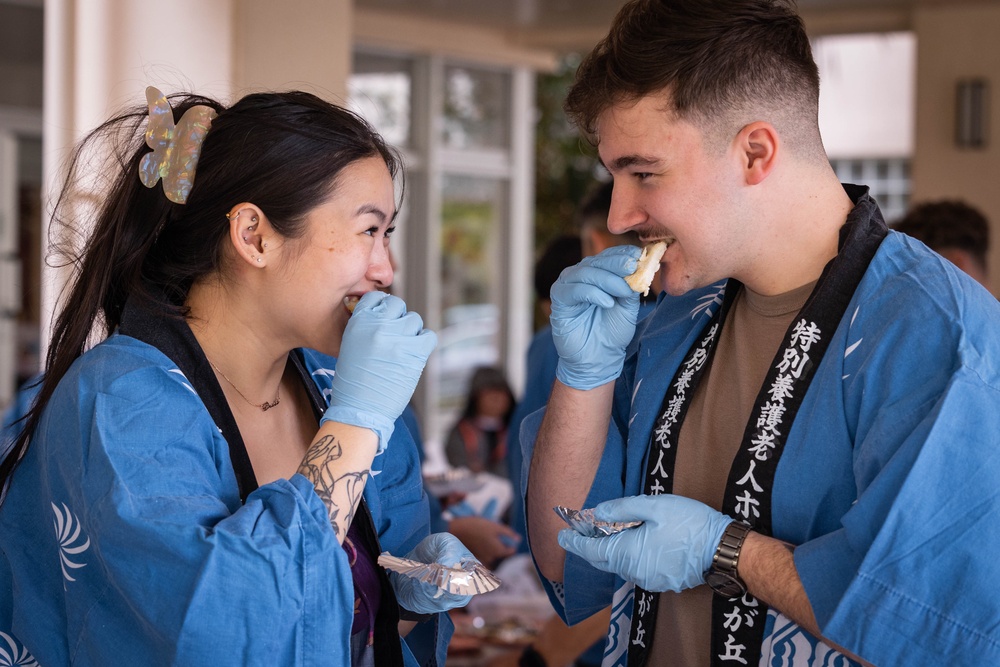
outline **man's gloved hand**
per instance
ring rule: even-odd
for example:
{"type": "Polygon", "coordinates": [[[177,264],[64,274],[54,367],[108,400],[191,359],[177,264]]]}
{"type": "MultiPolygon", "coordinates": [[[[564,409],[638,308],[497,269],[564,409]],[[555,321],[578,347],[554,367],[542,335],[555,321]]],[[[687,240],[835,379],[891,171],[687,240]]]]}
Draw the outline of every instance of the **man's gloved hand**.
{"type": "Polygon", "coordinates": [[[331,388],[330,404],[320,422],[333,421],[371,429],[379,435],[378,453],[383,452],[393,431],[394,423],[410,400],[427,360],[438,341],[434,332],[424,329],[419,314],[406,311],[405,303],[398,298],[376,290],[364,295],[358,302],[345,330],[331,388]]]}
{"type": "Polygon", "coordinates": [[[624,278],[635,270],[642,249],[629,245],[611,247],[596,256],[584,258],[579,264],[565,269],[551,289],[552,309],[550,320],[554,341],[559,357],[556,376],[564,385],[581,390],[592,389],[615,379],[620,375],[625,357],[625,350],[634,335],[639,307],[639,294],[631,289],[624,278]]]}
{"type": "Polygon", "coordinates": [[[596,568],[614,573],[646,590],[654,592],[674,591],[679,592],[705,583],[704,574],[709,569],[725,529],[734,520],[698,501],[680,496],[666,494],[655,496],[643,495],[607,501],[596,506],[594,515],[597,520],[618,522],[645,521],[642,525],[605,537],[587,538],[568,528],[559,532],[558,541],[563,548],[587,560],[596,568]]]}
{"type": "MultiPolygon", "coordinates": [[[[433,614],[464,606],[471,600],[471,596],[453,594],[443,590],[432,584],[390,571],[389,577],[399,604],[406,609],[419,614],[433,614]]],[[[450,567],[454,566],[464,560],[476,561],[472,553],[451,533],[435,533],[425,537],[405,558],[425,563],[438,563],[450,567]]]]}

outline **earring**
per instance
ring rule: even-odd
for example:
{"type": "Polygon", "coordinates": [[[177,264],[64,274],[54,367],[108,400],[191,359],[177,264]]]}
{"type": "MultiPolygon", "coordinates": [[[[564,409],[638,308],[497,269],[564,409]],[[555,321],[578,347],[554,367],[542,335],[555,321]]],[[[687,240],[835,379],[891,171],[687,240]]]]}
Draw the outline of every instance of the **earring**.
{"type": "Polygon", "coordinates": [[[261,262],[261,258],[259,257],[257,257],[256,260],[259,264],[261,262]]]}
{"type": "Polygon", "coordinates": [[[226,213],[225,216],[229,221],[234,220],[238,218],[240,214],[240,211],[237,211],[235,215],[233,215],[230,213],[226,213]]]}
{"type": "Polygon", "coordinates": [[[247,236],[244,236],[243,238],[244,242],[249,242],[249,240],[247,236]]]}
{"type": "Polygon", "coordinates": [[[264,248],[267,248],[268,246],[267,242],[264,242],[263,245],[264,248]]]}
{"type": "Polygon", "coordinates": [[[257,223],[258,222],[258,218],[255,214],[254,216],[252,216],[251,220],[253,223],[257,223]]]}

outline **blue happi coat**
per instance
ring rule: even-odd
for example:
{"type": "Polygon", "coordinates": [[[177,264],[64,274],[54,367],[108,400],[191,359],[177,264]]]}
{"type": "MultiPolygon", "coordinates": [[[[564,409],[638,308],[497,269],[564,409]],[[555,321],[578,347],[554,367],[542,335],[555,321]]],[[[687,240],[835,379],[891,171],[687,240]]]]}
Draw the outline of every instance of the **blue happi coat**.
{"type": "MultiPolygon", "coordinates": [[[[852,298],[794,421],[776,471],[772,495],[773,535],[795,545],[795,563],[821,630],[829,640],[877,665],[1000,665],[1000,418],[1000,305],[985,289],[920,243],[893,231],[883,241],[852,298]]],[[[654,314],[641,323],[616,386],[612,421],[600,466],[584,506],[641,493],[651,435],[665,392],[685,354],[722,300],[723,284],[675,297],[662,297],[654,314]]],[[[567,622],[575,623],[612,603],[613,609],[605,665],[625,665],[634,587],[568,554],[562,584],[544,583],[552,601],[567,622]]],[[[760,665],[817,666],[847,662],[773,609],[769,614],[760,665]]],[[[528,418],[522,433],[529,459],[542,413],[528,418]]],[[[732,664],[758,664],[757,656],[739,656],[732,664]]]]}
{"type": "MultiPolygon", "coordinates": [[[[348,665],[354,594],[350,565],[330,525],[326,509],[307,479],[299,474],[258,487],[242,502],[227,443],[186,376],[158,348],[117,333],[78,359],[58,387],[45,412],[33,442],[15,474],[0,515],[0,665],[348,665]]],[[[428,533],[429,519],[416,448],[407,428],[399,420],[387,451],[375,459],[364,497],[382,548],[403,555],[428,533]]],[[[445,614],[419,625],[402,646],[405,665],[442,664],[452,626],[445,614]]],[[[303,350],[304,363],[319,390],[328,395],[335,359],[303,350]]]]}

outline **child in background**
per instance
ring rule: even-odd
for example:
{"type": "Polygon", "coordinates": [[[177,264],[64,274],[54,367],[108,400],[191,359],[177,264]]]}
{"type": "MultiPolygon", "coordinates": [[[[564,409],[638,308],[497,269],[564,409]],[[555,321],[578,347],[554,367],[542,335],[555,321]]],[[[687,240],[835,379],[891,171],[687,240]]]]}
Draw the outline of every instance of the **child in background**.
{"type": "Polygon", "coordinates": [[[446,455],[450,465],[457,467],[464,467],[476,473],[487,472],[507,478],[506,455],[507,433],[515,403],[512,391],[504,375],[500,370],[490,367],[478,367],[471,378],[468,400],[462,415],[450,433],[446,443],[446,455]]]}

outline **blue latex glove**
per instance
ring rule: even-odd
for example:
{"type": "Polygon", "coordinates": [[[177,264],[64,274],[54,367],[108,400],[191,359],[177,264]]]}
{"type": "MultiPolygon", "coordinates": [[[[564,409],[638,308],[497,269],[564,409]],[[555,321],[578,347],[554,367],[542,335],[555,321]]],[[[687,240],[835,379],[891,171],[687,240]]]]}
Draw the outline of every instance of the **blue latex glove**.
{"type": "MultiPolygon", "coordinates": [[[[410,611],[421,614],[430,614],[444,612],[454,608],[463,607],[469,603],[471,596],[453,594],[443,590],[432,584],[390,571],[389,577],[399,604],[410,611]]],[[[459,539],[449,533],[435,533],[425,537],[405,558],[425,563],[439,563],[450,567],[466,560],[478,562],[472,554],[459,539]]]]}
{"type": "Polygon", "coordinates": [[[642,525],[605,537],[587,538],[571,529],[560,530],[557,541],[564,549],[585,559],[598,569],[614,573],[651,592],[682,591],[705,583],[704,574],[711,566],[714,555],[726,528],[733,519],[696,500],[680,496],[665,494],[656,496],[642,495],[608,501],[595,506],[594,518],[605,521],[645,521],[642,525]]]}
{"type": "Polygon", "coordinates": [[[626,348],[634,335],[640,302],[639,294],[631,289],[624,278],[635,270],[642,249],[629,245],[611,247],[596,256],[586,258],[575,266],[565,269],[551,289],[552,311],[550,322],[554,341],[559,357],[555,376],[564,384],[579,390],[591,389],[616,379],[622,371],[626,348]]]}
{"type": "Polygon", "coordinates": [[[383,453],[393,431],[394,423],[410,400],[427,360],[437,341],[436,334],[423,328],[422,320],[418,314],[406,311],[405,303],[399,298],[377,291],[365,293],[358,302],[345,330],[331,388],[330,404],[320,422],[333,421],[371,429],[379,435],[378,453],[383,453]]]}

